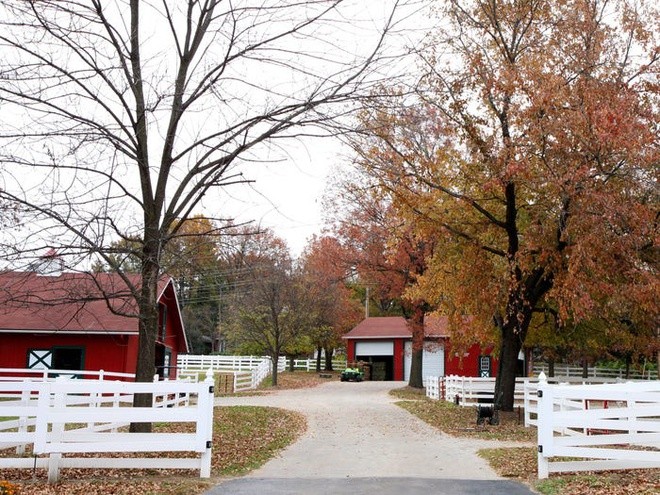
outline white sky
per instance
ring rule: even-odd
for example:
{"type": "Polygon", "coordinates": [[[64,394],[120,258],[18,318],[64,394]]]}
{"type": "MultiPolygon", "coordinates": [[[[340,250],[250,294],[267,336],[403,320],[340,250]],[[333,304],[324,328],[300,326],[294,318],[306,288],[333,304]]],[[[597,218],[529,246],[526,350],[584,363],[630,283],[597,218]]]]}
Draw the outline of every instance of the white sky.
{"type": "Polygon", "coordinates": [[[286,240],[294,256],[298,256],[312,235],[320,233],[323,226],[322,201],[328,177],[334,167],[340,164],[340,145],[330,138],[310,140],[309,144],[291,143],[291,156],[284,161],[271,164],[263,164],[256,174],[256,181],[252,186],[252,190],[246,187],[238,188],[230,192],[231,198],[226,204],[227,210],[233,213],[237,222],[252,221],[264,227],[271,227],[278,236],[286,240]]]}
{"type": "MultiPolygon", "coordinates": [[[[282,161],[275,161],[270,164],[260,164],[248,178],[257,181],[251,186],[253,190],[238,186],[228,192],[230,198],[222,202],[220,214],[232,217],[237,222],[253,221],[263,227],[272,228],[277,235],[287,241],[293,255],[298,257],[313,234],[320,234],[323,226],[322,202],[329,176],[339,168],[349,166],[347,162],[348,150],[337,140],[330,138],[311,138],[302,143],[286,141],[286,155],[282,161]]],[[[412,0],[406,12],[415,14],[404,19],[398,27],[398,32],[389,42],[404,49],[416,40],[420,40],[433,24],[433,17],[427,13],[432,2],[412,0]]],[[[392,0],[361,0],[360,6],[371,6],[374,12],[389,13],[387,6],[392,6],[392,0]]],[[[383,21],[376,21],[373,26],[382,26],[383,21]]],[[[366,38],[363,46],[373,46],[366,38]]],[[[375,30],[371,35],[378,35],[375,30]]],[[[268,160],[273,157],[263,157],[268,160]]]]}

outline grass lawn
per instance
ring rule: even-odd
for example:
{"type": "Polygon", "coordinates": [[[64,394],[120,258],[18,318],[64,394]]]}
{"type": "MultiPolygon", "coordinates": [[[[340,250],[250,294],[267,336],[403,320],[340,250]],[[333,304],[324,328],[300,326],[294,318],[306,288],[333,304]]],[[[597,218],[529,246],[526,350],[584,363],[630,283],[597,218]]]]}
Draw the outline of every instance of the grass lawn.
{"type": "Polygon", "coordinates": [[[278,373],[278,383],[277,387],[272,387],[272,377],[267,377],[262,383],[259,388],[261,390],[279,390],[305,388],[313,387],[326,382],[339,380],[340,372],[315,372],[297,371],[293,372],[285,371],[278,373]],[[325,375],[331,375],[331,378],[321,378],[320,374],[325,375]]]}
{"type": "Polygon", "coordinates": [[[426,398],[423,391],[406,387],[390,393],[401,400],[397,404],[431,425],[450,435],[494,440],[530,442],[535,445],[527,447],[488,449],[480,451],[480,455],[486,458],[499,475],[526,483],[539,493],[547,495],[614,495],[637,494],[649,495],[660,493],[660,470],[636,470],[570,474],[551,474],[550,479],[540,481],[537,477],[536,428],[526,428],[518,421],[518,414],[508,414],[501,417],[501,426],[476,427],[476,412],[474,408],[462,407],[443,401],[437,401],[426,398]]]}

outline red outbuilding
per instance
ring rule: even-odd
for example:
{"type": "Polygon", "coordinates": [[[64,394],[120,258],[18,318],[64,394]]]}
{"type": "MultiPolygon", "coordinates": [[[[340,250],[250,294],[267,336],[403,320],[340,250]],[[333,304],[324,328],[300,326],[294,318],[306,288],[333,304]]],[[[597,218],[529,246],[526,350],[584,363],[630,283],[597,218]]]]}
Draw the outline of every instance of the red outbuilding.
{"type": "MultiPolygon", "coordinates": [[[[348,362],[362,361],[371,364],[372,380],[409,380],[412,357],[412,333],[404,317],[368,317],[342,337],[346,342],[348,362]]],[[[423,376],[444,376],[453,375],[483,377],[496,376],[497,370],[497,361],[492,355],[494,345],[476,343],[470,347],[469,351],[460,355],[452,351],[448,327],[448,318],[440,316],[426,316],[425,321],[425,341],[423,353],[423,376]]]]}
{"type": "MultiPolygon", "coordinates": [[[[136,302],[130,295],[125,281],[117,273],[100,273],[92,275],[81,273],[59,273],[11,272],[0,272],[0,368],[66,369],[71,370],[100,370],[135,374],[138,351],[138,324],[136,302]]],[[[175,378],[177,354],[189,351],[173,280],[168,277],[161,280],[158,287],[159,329],[156,344],[156,372],[163,377],[175,378]]],[[[136,274],[128,280],[138,286],[139,278],[136,274]]]]}

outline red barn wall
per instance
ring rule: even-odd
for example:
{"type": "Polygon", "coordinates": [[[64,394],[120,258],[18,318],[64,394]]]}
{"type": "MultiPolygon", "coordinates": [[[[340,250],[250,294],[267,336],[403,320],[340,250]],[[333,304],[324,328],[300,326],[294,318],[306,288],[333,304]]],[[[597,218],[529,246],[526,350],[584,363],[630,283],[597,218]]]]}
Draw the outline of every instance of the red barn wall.
{"type": "Polygon", "coordinates": [[[451,349],[451,344],[447,340],[445,351],[445,376],[453,375],[475,377],[479,377],[479,357],[483,355],[487,355],[491,356],[491,371],[490,376],[494,378],[497,374],[498,362],[494,355],[492,346],[482,349],[480,345],[476,344],[470,347],[467,353],[463,355],[459,355],[451,349]]]}
{"type": "Polygon", "coordinates": [[[173,294],[173,289],[169,287],[161,296],[159,309],[162,316],[162,309],[167,307],[167,316],[165,322],[165,337],[164,341],[158,340],[171,354],[170,358],[169,379],[176,379],[176,364],[179,353],[187,352],[187,349],[182,321],[178,317],[180,313],[178,309],[176,300],[173,294]]]}
{"type": "Polygon", "coordinates": [[[84,369],[131,373],[135,372],[137,353],[137,337],[125,335],[71,335],[15,334],[3,334],[0,338],[0,367],[15,368],[27,368],[28,349],[49,349],[53,347],[84,347],[84,369]]]}
{"type": "Polygon", "coordinates": [[[402,381],[404,378],[404,339],[394,339],[394,343],[393,370],[393,381],[402,381]]]}
{"type": "Polygon", "coordinates": [[[347,362],[350,363],[355,361],[355,347],[356,341],[352,339],[346,341],[347,362]]]}

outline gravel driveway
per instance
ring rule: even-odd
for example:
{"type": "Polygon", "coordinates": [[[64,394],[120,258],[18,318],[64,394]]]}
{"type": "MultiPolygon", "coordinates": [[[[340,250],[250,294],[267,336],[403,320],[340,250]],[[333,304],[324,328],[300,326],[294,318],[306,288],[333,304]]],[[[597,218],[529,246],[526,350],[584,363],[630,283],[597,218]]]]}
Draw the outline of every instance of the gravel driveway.
{"type": "Polygon", "coordinates": [[[216,399],[216,405],[249,405],[274,406],[301,412],[307,417],[308,430],[301,438],[259,469],[242,478],[225,481],[206,494],[267,494],[324,493],[379,494],[419,493],[476,494],[533,494],[523,485],[498,478],[485,461],[476,455],[478,449],[505,445],[504,443],[451,437],[440,432],[392,403],[396,400],[387,393],[390,389],[404,386],[404,382],[372,382],[352,383],[332,381],[315,388],[280,391],[261,396],[222,398],[216,399]]]}

